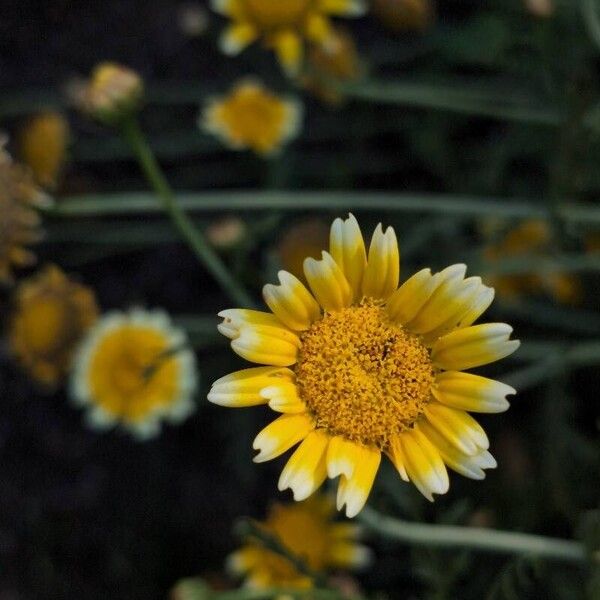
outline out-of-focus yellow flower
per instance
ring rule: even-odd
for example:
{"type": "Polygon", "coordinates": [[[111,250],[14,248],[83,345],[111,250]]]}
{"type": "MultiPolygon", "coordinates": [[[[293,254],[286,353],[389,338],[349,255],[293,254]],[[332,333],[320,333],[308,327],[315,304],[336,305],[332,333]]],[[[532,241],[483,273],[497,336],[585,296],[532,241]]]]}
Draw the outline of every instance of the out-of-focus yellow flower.
{"type": "Polygon", "coordinates": [[[309,68],[302,81],[305,87],[327,103],[337,103],[342,100],[342,96],[336,88],[337,85],[357,80],[362,74],[363,70],[352,34],[336,28],[332,34],[330,42],[326,45],[314,46],[308,53],[309,68]]]}
{"type": "Polygon", "coordinates": [[[297,74],[303,61],[304,40],[321,45],[329,42],[332,35],[331,16],[342,16],[351,17],[363,15],[366,8],[363,0],[212,0],[213,10],[230,18],[233,22],[224,32],[221,39],[221,50],[228,55],[236,55],[256,40],[262,40],[266,46],[274,49],[282,66],[290,74],[297,74]]]}
{"type": "MultiPolygon", "coordinates": [[[[274,504],[269,511],[266,520],[259,524],[264,531],[277,537],[282,544],[294,555],[304,560],[311,569],[318,572],[339,568],[362,568],[371,561],[370,549],[356,542],[360,531],[356,525],[342,522],[334,522],[335,506],[329,497],[316,496],[308,500],[297,504],[274,504]]],[[[265,548],[257,543],[250,542],[228,558],[228,567],[235,573],[246,577],[246,584],[255,588],[288,587],[293,588],[311,588],[314,582],[308,577],[299,572],[289,560],[265,548]]]]}
{"type": "Polygon", "coordinates": [[[39,241],[43,236],[40,217],[36,209],[51,206],[51,199],[37,187],[28,168],[14,162],[4,148],[5,140],[0,139],[0,283],[9,284],[13,282],[12,267],[24,267],[35,263],[36,256],[26,247],[39,241]]]}
{"type": "MultiPolygon", "coordinates": [[[[580,281],[575,275],[553,271],[548,273],[539,272],[513,275],[494,275],[487,278],[495,288],[499,296],[509,299],[514,299],[520,296],[543,293],[548,294],[560,303],[571,304],[580,302],[582,292],[580,281]]],[[[527,220],[510,230],[502,239],[486,248],[484,254],[487,259],[493,263],[506,258],[525,257],[551,257],[553,247],[552,240],[552,230],[547,222],[539,220],[527,220]]]]}
{"type": "Polygon", "coordinates": [[[143,81],[137,72],[124,66],[110,62],[105,62],[98,65],[93,71],[89,80],[84,88],[80,91],[78,102],[82,109],[96,119],[107,124],[115,124],[140,108],[143,97],[144,89],[143,81]]]}
{"type": "Polygon", "coordinates": [[[149,311],[133,309],[127,313],[111,312],[103,316],[87,335],[76,354],[71,384],[72,399],[78,404],[87,407],[87,422],[93,428],[104,429],[120,425],[139,439],[146,439],[159,433],[161,420],[179,424],[195,410],[192,398],[196,388],[196,373],[195,356],[187,346],[187,339],[184,332],[174,327],[168,315],[161,310],[149,311]]]}
{"type": "Polygon", "coordinates": [[[58,267],[51,265],[20,284],[15,293],[14,308],[10,321],[10,345],[13,354],[33,379],[46,386],[52,388],[59,384],[66,375],[70,368],[75,347],[97,318],[98,309],[93,292],[87,287],[68,278],[58,267]]]}
{"type": "Polygon", "coordinates": [[[322,221],[318,219],[310,219],[293,224],[282,233],[276,251],[282,267],[301,280],[305,281],[303,267],[304,260],[308,257],[318,259],[321,255],[322,249],[327,246],[329,238],[329,227],[322,221]]]}
{"type": "Polygon", "coordinates": [[[371,0],[371,11],[380,21],[385,27],[394,32],[400,32],[408,30],[422,30],[431,25],[434,17],[434,8],[432,0],[371,0]]]}
{"type": "Polygon", "coordinates": [[[31,170],[35,178],[40,185],[48,189],[55,189],[65,163],[70,136],[70,130],[68,121],[63,115],[57,112],[48,111],[36,115],[29,119],[19,133],[18,137],[19,157],[31,170]]]}
{"type": "Polygon", "coordinates": [[[225,145],[236,150],[250,149],[262,156],[268,156],[277,153],[285,143],[296,137],[299,133],[302,116],[302,105],[296,100],[279,97],[265,88],[259,81],[244,79],[236,84],[229,94],[223,97],[210,99],[201,114],[199,125],[202,129],[219,137],[225,145]]]}
{"type": "Polygon", "coordinates": [[[553,15],[555,11],[555,7],[554,0],[524,0],[525,8],[533,15],[537,17],[547,18],[553,15]]]}
{"type": "Polygon", "coordinates": [[[331,227],[329,252],[323,250],[321,260],[306,258],[304,268],[308,288],[289,272],[278,272],[279,284],[267,284],[262,293],[270,312],[241,309],[222,310],[219,331],[230,340],[233,352],[258,366],[228,374],[214,383],[207,399],[218,405],[235,408],[266,404],[280,416],[267,425],[254,439],[255,463],[272,460],[299,444],[284,467],[277,486],[280,491],[291,489],[297,502],[306,499],[328,479],[338,479],[337,508],[351,518],[360,512],[370,493],[383,455],[388,455],[403,480],[412,482],[428,500],[449,490],[448,467],[472,479],[484,479],[484,469],[496,467],[485,432],[469,412],[495,413],[508,410],[507,395],[516,393],[510,386],[466,371],[510,356],[519,346],[519,341],[510,339],[512,328],[504,323],[474,324],[491,304],[495,293],[477,277],[465,277],[466,266],[458,263],[432,275],[430,269],[422,269],[399,286],[400,258],[395,231],[376,226],[368,250],[356,219],[351,214],[346,220],[336,219],[331,227]]]}

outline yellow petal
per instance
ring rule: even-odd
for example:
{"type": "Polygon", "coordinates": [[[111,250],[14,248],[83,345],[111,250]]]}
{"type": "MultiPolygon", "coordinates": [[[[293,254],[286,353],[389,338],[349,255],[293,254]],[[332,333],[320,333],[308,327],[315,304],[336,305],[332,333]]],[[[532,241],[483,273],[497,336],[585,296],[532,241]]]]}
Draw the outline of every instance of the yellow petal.
{"type": "Polygon", "coordinates": [[[494,289],[490,287],[482,286],[478,296],[474,298],[472,303],[461,317],[458,326],[462,328],[472,325],[490,306],[494,299],[495,293],[494,289]]]}
{"type": "Polygon", "coordinates": [[[346,507],[346,517],[351,518],[357,515],[363,507],[366,502],[374,481],[381,459],[381,452],[376,448],[370,448],[356,444],[355,453],[355,462],[352,476],[348,478],[342,475],[338,484],[337,507],[340,511],[345,504],[346,507]]]}
{"type": "Polygon", "coordinates": [[[398,245],[394,229],[390,227],[384,232],[380,223],[374,231],[369,249],[368,260],[362,283],[362,294],[368,297],[385,299],[395,291],[398,285],[400,269],[400,257],[398,245]]]}
{"type": "Polygon", "coordinates": [[[423,269],[412,276],[397,290],[391,295],[386,304],[388,314],[392,320],[403,325],[413,319],[427,301],[435,289],[438,283],[438,279],[431,273],[430,269],[423,269]]]}
{"type": "Polygon", "coordinates": [[[265,427],[256,437],[253,443],[253,448],[260,453],[253,458],[254,462],[264,462],[272,459],[284,453],[290,448],[305,438],[314,428],[314,424],[311,418],[305,414],[282,415],[265,427]]]}
{"type": "Polygon", "coordinates": [[[357,16],[361,16],[365,14],[367,10],[367,4],[362,0],[318,0],[318,4],[322,10],[329,14],[348,17],[357,16]]]}
{"type": "Polygon", "coordinates": [[[520,345],[519,340],[509,340],[512,329],[509,325],[501,323],[491,323],[467,327],[454,331],[438,339],[433,346],[431,355],[434,365],[445,370],[463,370],[487,364],[496,361],[513,353],[520,345]]]}
{"type": "Polygon", "coordinates": [[[516,393],[515,389],[498,381],[475,375],[458,371],[447,371],[438,374],[432,389],[433,396],[443,404],[455,408],[473,412],[492,413],[503,412],[509,408],[509,403],[506,399],[507,395],[516,393]]]}
{"type": "Polygon", "coordinates": [[[221,36],[219,43],[219,47],[223,53],[229,56],[234,56],[238,54],[257,39],[258,35],[257,29],[250,22],[237,22],[227,27],[221,36]]]}
{"type": "Polygon", "coordinates": [[[328,477],[332,479],[344,474],[348,479],[352,476],[357,456],[357,445],[341,436],[336,436],[330,439],[327,456],[327,465],[328,477]]]}
{"type": "Polygon", "coordinates": [[[261,397],[267,400],[270,408],[276,411],[284,413],[301,413],[306,412],[306,407],[304,403],[298,395],[297,387],[293,381],[288,381],[282,380],[264,388],[260,392],[261,397]]]}
{"type": "Polygon", "coordinates": [[[322,484],[326,477],[326,454],[329,436],[321,430],[315,430],[308,435],[289,459],[281,474],[278,484],[278,489],[282,491],[289,488],[293,491],[294,500],[299,501],[306,499],[322,484]]]}
{"type": "Polygon", "coordinates": [[[285,271],[279,271],[278,276],[280,282],[279,286],[268,284],[263,287],[263,296],[266,303],[279,320],[291,329],[300,331],[308,329],[312,323],[320,318],[320,307],[314,298],[298,278],[285,271]]]}
{"type": "Polygon", "coordinates": [[[388,451],[388,455],[398,472],[400,476],[405,482],[409,482],[409,478],[406,469],[406,458],[402,448],[401,435],[396,435],[391,439],[388,451]]]}
{"type": "Polygon", "coordinates": [[[244,407],[265,404],[267,400],[260,393],[263,388],[270,386],[275,382],[293,382],[294,373],[288,369],[275,367],[258,367],[236,371],[221,378],[214,382],[208,395],[208,400],[215,404],[230,407],[244,407]]]}
{"type": "Polygon", "coordinates": [[[417,428],[400,434],[400,438],[406,462],[406,469],[410,479],[420,491],[429,501],[433,501],[433,494],[443,494],[447,492],[449,487],[449,478],[443,461],[437,449],[417,428]]]}
{"type": "Polygon", "coordinates": [[[482,449],[488,449],[489,445],[489,441],[483,429],[468,413],[445,406],[436,402],[432,402],[424,409],[424,414],[428,421],[441,435],[458,449],[468,455],[472,456],[478,453],[482,449]]]}
{"type": "Polygon", "coordinates": [[[351,287],[354,299],[360,299],[362,278],[367,264],[365,244],[357,221],[351,213],[346,221],[338,218],[333,222],[330,233],[330,253],[342,271],[351,287]]]}
{"type": "Polygon", "coordinates": [[[275,366],[290,366],[296,363],[298,351],[301,345],[299,339],[288,330],[281,327],[277,327],[258,325],[248,325],[241,328],[239,336],[231,342],[231,348],[241,357],[256,363],[275,366]]]}
{"type": "Polygon", "coordinates": [[[350,542],[337,542],[331,545],[328,554],[328,561],[332,566],[342,568],[353,568],[360,569],[369,566],[373,560],[373,554],[371,550],[365,546],[350,542]]]}
{"type": "Polygon", "coordinates": [[[315,12],[310,12],[306,19],[305,26],[305,33],[308,40],[321,44],[325,44],[329,38],[330,40],[333,34],[331,25],[328,18],[322,14],[315,12]]]}
{"type": "Polygon", "coordinates": [[[429,423],[423,419],[417,426],[420,430],[438,450],[442,458],[447,465],[455,471],[466,477],[477,480],[485,479],[485,474],[484,469],[489,468],[495,468],[496,462],[488,451],[483,449],[473,456],[466,455],[449,442],[429,423]]]}
{"type": "Polygon", "coordinates": [[[340,268],[328,252],[322,251],[322,260],[316,260],[312,258],[305,259],[304,264],[304,271],[306,278],[313,293],[319,303],[325,311],[329,312],[338,311],[350,305],[352,298],[352,291],[349,284],[340,268]]]}
{"type": "Polygon", "coordinates": [[[288,75],[293,76],[297,74],[301,66],[303,58],[303,50],[302,41],[299,35],[294,30],[287,30],[277,34],[272,41],[273,46],[281,64],[288,75]]]}
{"type": "Polygon", "coordinates": [[[275,315],[266,312],[247,309],[229,309],[219,312],[218,316],[224,319],[217,327],[219,332],[230,339],[234,339],[239,336],[241,327],[247,325],[266,325],[275,327],[283,325],[275,315]]]}

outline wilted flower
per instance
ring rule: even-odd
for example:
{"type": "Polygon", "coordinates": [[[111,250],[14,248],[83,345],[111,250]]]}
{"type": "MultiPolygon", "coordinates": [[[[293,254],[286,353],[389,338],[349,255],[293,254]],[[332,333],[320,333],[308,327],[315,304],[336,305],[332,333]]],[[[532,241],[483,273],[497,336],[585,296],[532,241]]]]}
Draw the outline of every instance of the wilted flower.
{"type": "Polygon", "coordinates": [[[362,509],[370,492],[383,454],[387,454],[404,480],[413,482],[427,499],[447,491],[450,483],[445,465],[468,477],[482,480],[486,468],[496,467],[484,429],[467,412],[500,413],[510,406],[505,397],[516,390],[499,382],[463,371],[499,360],[515,351],[520,342],[509,339],[513,328],[503,323],[473,324],[493,302],[493,290],[483,285],[479,277],[465,278],[466,265],[454,265],[434,274],[424,268],[399,287],[399,252],[394,229],[375,228],[368,254],[357,222],[351,214],[347,220],[335,219],[330,233],[330,253],[323,251],[321,260],[306,258],[303,269],[311,291],[290,273],[279,271],[279,285],[265,285],[262,294],[271,312],[239,309],[223,310],[219,331],[231,340],[231,348],[244,359],[264,365],[228,374],[214,383],[207,399],[228,408],[266,404],[281,415],[258,434],[252,446],[257,450],[256,463],[273,459],[301,442],[282,471],[278,486],[281,491],[291,488],[297,501],[307,498],[328,478],[340,477],[336,505],[351,518],[362,509]]]}
{"type": "Polygon", "coordinates": [[[362,67],[353,37],[346,31],[335,29],[332,33],[332,37],[327,45],[315,46],[308,53],[309,68],[303,79],[304,86],[324,101],[331,103],[337,103],[343,98],[336,86],[357,80],[362,75],[362,67]]]}
{"type": "MultiPolygon", "coordinates": [[[[371,558],[370,549],[356,542],[360,531],[355,524],[340,522],[334,522],[335,504],[327,497],[316,496],[306,501],[295,504],[274,504],[269,511],[266,520],[258,524],[265,532],[276,537],[292,554],[304,560],[308,567],[317,572],[339,568],[359,568],[368,564],[371,558]]],[[[310,588],[314,582],[307,576],[299,572],[289,560],[255,542],[251,541],[228,558],[228,566],[234,573],[245,576],[247,585],[257,589],[274,587],[295,588],[310,588]]]]}
{"type": "Polygon", "coordinates": [[[280,0],[212,0],[213,10],[230,18],[233,22],[224,32],[221,39],[221,50],[228,55],[235,55],[257,40],[262,40],[266,46],[274,49],[282,66],[289,74],[297,74],[302,63],[304,50],[303,46],[304,40],[321,45],[329,43],[332,33],[330,16],[361,16],[366,11],[363,0],[288,0],[284,2],[280,0]]]}
{"type": "Polygon", "coordinates": [[[14,162],[4,148],[5,140],[0,140],[0,283],[9,283],[13,282],[12,267],[24,267],[35,263],[36,256],[26,247],[39,241],[43,236],[41,225],[41,220],[36,209],[51,206],[51,199],[37,187],[28,169],[14,162]]]}
{"type": "MultiPolygon", "coordinates": [[[[548,294],[561,303],[575,303],[581,299],[581,283],[575,275],[554,270],[546,273],[538,269],[534,272],[514,275],[500,274],[486,277],[494,287],[499,295],[509,299],[515,299],[522,295],[543,293],[548,294]]],[[[508,231],[502,239],[486,248],[484,254],[488,261],[493,264],[504,259],[520,257],[534,257],[551,259],[553,247],[553,239],[551,227],[547,222],[540,220],[527,220],[508,231]]]]}
{"type": "Polygon", "coordinates": [[[265,88],[260,82],[250,79],[246,79],[237,83],[228,95],[220,98],[214,98],[208,101],[199,120],[199,126],[208,132],[217,136],[229,147],[236,150],[250,149],[263,156],[274,155],[285,143],[298,136],[302,114],[301,104],[296,100],[279,97],[265,88]]]}
{"type": "Polygon", "coordinates": [[[51,265],[30,278],[23,281],[15,291],[13,312],[10,318],[10,345],[13,354],[32,378],[46,386],[53,387],[60,383],[70,369],[74,350],[82,337],[97,319],[98,309],[94,295],[90,289],[66,276],[57,266],[51,265]]]}
{"type": "Polygon", "coordinates": [[[57,112],[47,111],[31,117],[20,131],[18,137],[19,157],[31,170],[38,183],[45,188],[51,189],[55,188],[66,160],[67,150],[70,139],[70,130],[68,121],[63,115],[57,112]]]}
{"type": "Polygon", "coordinates": [[[408,30],[421,30],[426,28],[432,23],[434,15],[434,9],[432,0],[371,0],[371,11],[381,22],[385,26],[392,31],[397,32],[408,30]]]}
{"type": "Polygon", "coordinates": [[[114,124],[136,111],[142,102],[144,89],[143,82],[138,73],[124,66],[109,62],[105,62],[98,65],[92,73],[90,79],[80,93],[79,100],[80,107],[94,118],[106,124],[114,124]]]}
{"type": "Polygon", "coordinates": [[[139,439],[145,439],[159,434],[161,420],[179,424],[195,410],[192,398],[196,388],[196,373],[195,356],[187,346],[187,339],[184,332],[174,327],[168,315],[161,310],[149,311],[133,309],[126,313],[113,311],[105,315],[90,332],[80,347],[75,358],[71,389],[73,401],[88,408],[87,421],[93,428],[104,429],[119,425],[128,430],[139,439]]]}

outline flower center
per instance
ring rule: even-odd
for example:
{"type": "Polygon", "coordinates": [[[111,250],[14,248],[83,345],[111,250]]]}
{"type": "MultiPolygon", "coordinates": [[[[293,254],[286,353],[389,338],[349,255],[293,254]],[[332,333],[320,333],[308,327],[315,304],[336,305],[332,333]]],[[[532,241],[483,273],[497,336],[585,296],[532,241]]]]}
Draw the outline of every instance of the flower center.
{"type": "Polygon", "coordinates": [[[245,7],[248,15],[260,28],[267,29],[289,26],[301,26],[310,6],[312,0],[245,0],[245,7]]]}
{"type": "Polygon", "coordinates": [[[423,411],[430,398],[430,389],[434,379],[434,371],[428,351],[419,337],[391,322],[383,305],[367,298],[361,304],[332,313],[328,313],[303,334],[301,351],[296,369],[296,380],[300,395],[316,422],[316,427],[325,429],[332,435],[340,435],[352,441],[385,449],[391,437],[412,427],[423,411]]]}

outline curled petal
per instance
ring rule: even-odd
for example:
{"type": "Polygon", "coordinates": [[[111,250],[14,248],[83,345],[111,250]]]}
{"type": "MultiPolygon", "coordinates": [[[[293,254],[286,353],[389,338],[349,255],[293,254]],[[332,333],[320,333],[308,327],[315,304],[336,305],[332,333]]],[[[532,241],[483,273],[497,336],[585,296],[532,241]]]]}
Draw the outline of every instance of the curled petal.
{"type": "Polygon", "coordinates": [[[345,504],[346,507],[346,517],[351,518],[357,515],[365,504],[372,487],[381,459],[381,452],[377,449],[356,445],[355,454],[355,462],[352,475],[351,477],[341,476],[338,486],[337,503],[338,510],[342,509],[345,504]]]}
{"type": "Polygon", "coordinates": [[[427,301],[437,286],[438,281],[434,275],[432,275],[430,269],[423,269],[412,276],[397,290],[390,297],[386,305],[388,313],[393,321],[401,324],[405,324],[413,319],[427,301]]]}
{"type": "Polygon", "coordinates": [[[288,330],[280,327],[258,326],[246,326],[241,328],[239,336],[231,342],[232,349],[243,358],[252,362],[275,366],[289,366],[295,364],[297,360],[297,354],[300,347],[300,340],[288,330]]]}
{"type": "Polygon", "coordinates": [[[357,221],[353,215],[349,214],[348,218],[345,220],[338,218],[333,222],[330,233],[330,253],[344,274],[352,290],[354,298],[358,299],[360,295],[362,279],[367,263],[365,246],[361,231],[357,221]]]}
{"type": "Polygon", "coordinates": [[[367,266],[363,277],[362,290],[363,296],[386,299],[395,291],[398,286],[400,270],[400,257],[398,245],[394,229],[389,226],[384,233],[380,223],[374,231],[369,249],[367,266]]]}
{"type": "Polygon", "coordinates": [[[314,428],[314,424],[311,418],[305,414],[293,414],[289,415],[283,415],[278,418],[265,427],[256,437],[253,443],[253,448],[260,452],[252,459],[258,463],[270,460],[284,453],[290,448],[305,438],[314,428]]]}
{"type": "Polygon", "coordinates": [[[330,312],[338,311],[350,305],[352,298],[352,291],[349,284],[340,268],[328,252],[322,251],[322,260],[316,260],[312,258],[305,259],[304,264],[304,272],[307,280],[314,295],[319,303],[325,311],[330,312]]]}

